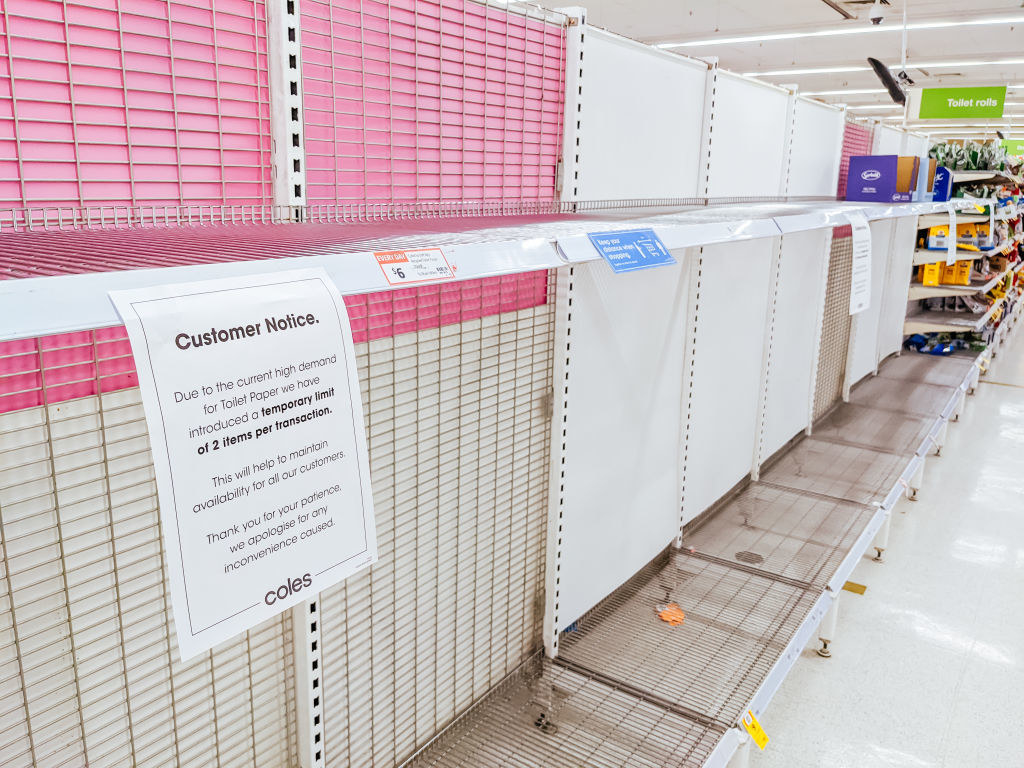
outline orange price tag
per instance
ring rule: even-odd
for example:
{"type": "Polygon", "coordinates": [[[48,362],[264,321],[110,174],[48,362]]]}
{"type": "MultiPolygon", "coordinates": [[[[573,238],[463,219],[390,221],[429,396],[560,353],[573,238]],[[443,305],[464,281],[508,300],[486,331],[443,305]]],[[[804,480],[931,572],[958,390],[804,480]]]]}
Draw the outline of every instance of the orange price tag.
{"type": "Polygon", "coordinates": [[[377,252],[373,254],[390,286],[454,279],[454,272],[440,248],[427,248],[417,250],[377,252]]]}

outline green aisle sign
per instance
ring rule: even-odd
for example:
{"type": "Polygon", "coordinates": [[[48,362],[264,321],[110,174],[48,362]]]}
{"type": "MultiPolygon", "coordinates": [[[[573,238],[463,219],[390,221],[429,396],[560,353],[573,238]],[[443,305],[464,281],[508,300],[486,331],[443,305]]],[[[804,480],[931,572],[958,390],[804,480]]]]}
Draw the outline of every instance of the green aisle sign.
{"type": "Polygon", "coordinates": [[[919,119],[991,118],[1002,118],[1006,92],[1006,86],[993,87],[926,88],[922,90],[919,114],[919,119]]]}
{"type": "Polygon", "coordinates": [[[1016,139],[1006,139],[1002,141],[1002,145],[1010,156],[1024,156],[1024,140],[1016,139]]]}

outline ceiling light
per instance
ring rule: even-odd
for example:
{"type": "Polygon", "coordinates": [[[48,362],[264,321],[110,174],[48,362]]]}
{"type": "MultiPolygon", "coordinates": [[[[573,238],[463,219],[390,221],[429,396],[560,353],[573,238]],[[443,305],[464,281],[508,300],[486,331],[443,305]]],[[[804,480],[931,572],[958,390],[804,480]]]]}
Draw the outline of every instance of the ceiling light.
{"type": "Polygon", "coordinates": [[[869,89],[851,89],[823,91],[802,91],[800,95],[809,96],[849,95],[868,94],[878,94],[887,93],[886,89],[874,88],[869,89]]]}
{"type": "Polygon", "coordinates": [[[835,67],[827,67],[796,69],[778,70],[773,70],[762,72],[751,72],[741,73],[746,77],[810,74],[845,73],[870,71],[870,67],[858,66],[848,66],[846,67],[839,66],[835,67]]]}
{"type": "Polygon", "coordinates": [[[884,10],[882,6],[881,0],[875,0],[868,14],[871,24],[876,26],[881,24],[884,20],[885,14],[884,10]]]}
{"type": "Polygon", "coordinates": [[[872,104],[868,105],[861,105],[849,106],[848,109],[853,110],[864,110],[887,109],[903,109],[903,105],[893,104],[888,105],[882,104],[872,104]]]}
{"type": "MultiPolygon", "coordinates": [[[[1024,58],[1014,58],[1012,59],[953,61],[927,62],[908,62],[908,67],[920,69],[952,68],[1001,65],[1015,65],[1024,64],[1024,58]]],[[[856,66],[837,66],[833,67],[804,68],[741,73],[747,77],[756,77],[813,74],[841,73],[870,71],[870,67],[856,66]]],[[[894,70],[902,65],[888,65],[889,70],[894,70]]]]}
{"type": "MultiPolygon", "coordinates": [[[[693,47],[775,41],[814,37],[825,37],[902,31],[903,27],[899,26],[849,26],[801,32],[791,32],[746,36],[715,38],[683,42],[657,44],[657,48],[693,47]]],[[[909,31],[953,28],[957,27],[999,25],[1024,23],[1024,16],[1006,16],[967,20],[932,21],[911,23],[906,26],[909,31]]]]}
{"type": "MultiPolygon", "coordinates": [[[[928,62],[908,62],[908,66],[919,69],[958,67],[991,66],[992,65],[1015,65],[1024,64],[1024,58],[1014,58],[1012,59],[982,60],[960,61],[928,62]]],[[[895,66],[890,66],[889,69],[895,69],[895,66]]]]}

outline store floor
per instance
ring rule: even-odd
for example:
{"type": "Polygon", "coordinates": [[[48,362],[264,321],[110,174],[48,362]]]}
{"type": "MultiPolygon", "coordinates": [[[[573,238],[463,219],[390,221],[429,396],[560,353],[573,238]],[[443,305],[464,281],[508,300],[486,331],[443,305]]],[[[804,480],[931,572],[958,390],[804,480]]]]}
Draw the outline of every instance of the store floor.
{"type": "Polygon", "coordinates": [[[897,505],[884,564],[863,559],[850,580],[868,587],[863,595],[842,592],[838,630],[830,660],[816,656],[817,641],[809,645],[760,720],[771,740],[765,752],[751,756],[751,768],[874,768],[967,768],[977,766],[1024,766],[1020,727],[1024,717],[1024,492],[1024,334],[1018,333],[998,354],[958,424],[951,425],[943,456],[929,460],[919,502],[902,501],[897,505]]]}

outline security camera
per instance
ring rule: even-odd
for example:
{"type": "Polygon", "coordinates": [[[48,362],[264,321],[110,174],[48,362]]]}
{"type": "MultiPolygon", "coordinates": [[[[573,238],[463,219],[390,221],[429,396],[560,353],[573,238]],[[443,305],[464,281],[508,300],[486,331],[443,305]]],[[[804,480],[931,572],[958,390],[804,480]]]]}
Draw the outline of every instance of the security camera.
{"type": "Polygon", "coordinates": [[[878,0],[875,0],[869,13],[869,19],[873,25],[879,25],[884,21],[885,15],[882,3],[878,0]]]}

